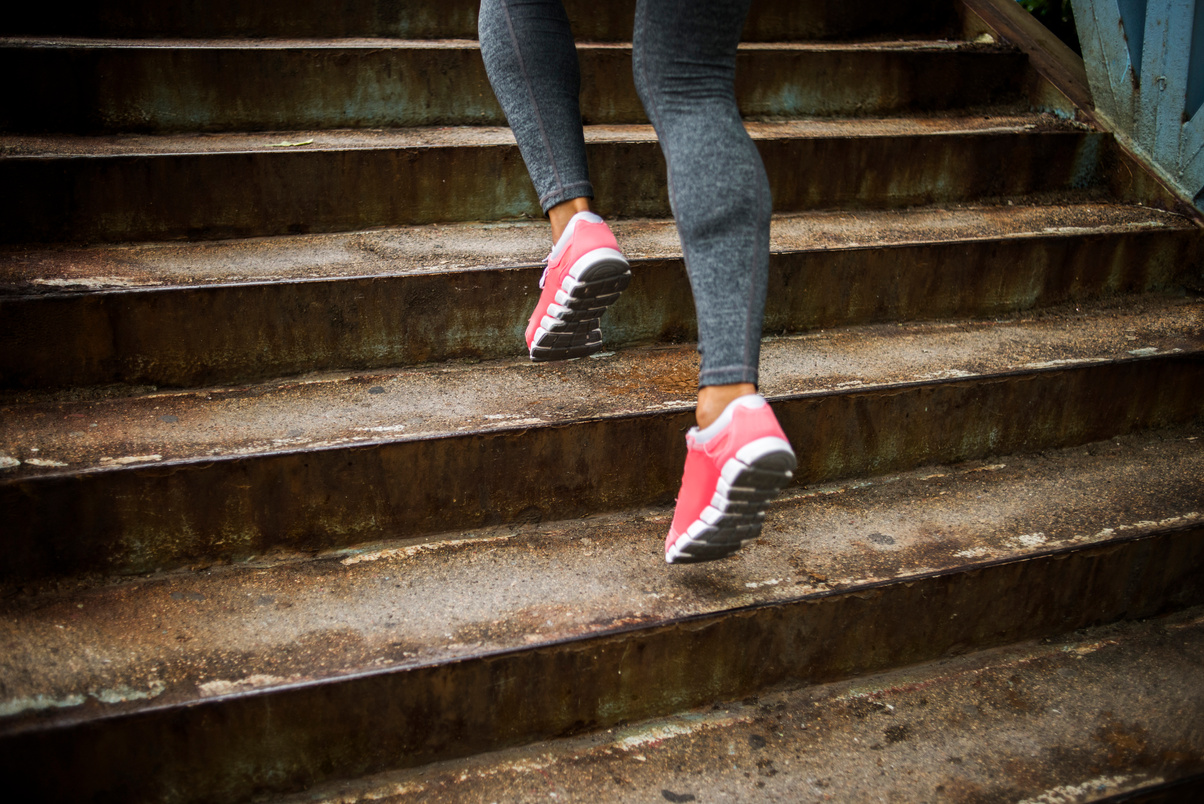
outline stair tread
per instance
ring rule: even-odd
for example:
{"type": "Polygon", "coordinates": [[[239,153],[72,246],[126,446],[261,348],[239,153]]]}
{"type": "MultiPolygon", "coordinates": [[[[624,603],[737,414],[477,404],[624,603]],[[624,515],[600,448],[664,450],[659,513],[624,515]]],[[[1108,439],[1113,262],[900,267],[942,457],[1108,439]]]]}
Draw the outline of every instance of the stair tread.
{"type": "MultiPolygon", "coordinates": [[[[437,40],[388,39],[144,40],[31,38],[0,40],[0,66],[31,77],[0,112],[0,129],[12,132],[130,132],[286,130],[504,124],[506,120],[491,91],[477,42],[469,39],[437,40]]],[[[736,91],[742,113],[750,118],[842,115],[881,115],[960,108],[1024,109],[1024,55],[1011,46],[942,40],[912,40],[882,43],[814,44],[803,42],[756,43],[739,49],[736,91]],[[960,77],[951,88],[944,79],[953,73],[960,77]]],[[[632,47],[618,43],[583,43],[578,46],[583,87],[581,113],[588,124],[646,123],[631,77],[632,47]]]]}
{"type": "MultiPolygon", "coordinates": [[[[222,133],[87,135],[0,135],[0,159],[43,157],[113,157],[253,152],[267,150],[283,153],[361,149],[406,149],[439,147],[513,145],[513,136],[507,127],[457,126],[398,129],[360,129],[222,133]]],[[[1004,134],[1081,133],[1083,127],[1044,112],[1017,114],[950,114],[865,118],[818,118],[781,121],[749,121],[745,124],[753,140],[1004,134]]],[[[591,125],[585,128],[586,143],[655,141],[656,137],[651,125],[591,125]]]]}
{"type": "MultiPolygon", "coordinates": [[[[116,291],[137,288],[399,276],[536,265],[544,258],[548,235],[546,222],[502,222],[397,227],[349,233],[283,236],[197,243],[154,243],[32,249],[0,248],[0,296],[60,292],[116,291]]],[[[1014,205],[815,212],[776,215],[771,226],[772,252],[838,250],[1050,236],[1075,237],[1125,232],[1192,230],[1195,224],[1180,215],[1146,207],[1114,203],[1029,204],[1022,201],[1014,205]]],[[[616,220],[611,224],[628,258],[634,262],[681,257],[680,243],[672,220],[616,220]]]]}
{"type": "MultiPolygon", "coordinates": [[[[531,427],[549,427],[573,421],[689,409],[696,389],[697,358],[692,345],[632,349],[559,364],[534,364],[525,359],[443,364],[385,371],[317,374],[253,385],[95,398],[73,392],[6,396],[0,428],[0,455],[24,462],[0,474],[0,483],[40,475],[117,471],[139,465],[229,458],[531,427]]],[[[765,340],[762,355],[762,391],[776,397],[970,377],[1204,349],[1200,301],[1152,296],[1115,305],[1082,305],[994,321],[924,323],[859,327],[765,340]]],[[[524,322],[515,322],[515,338],[524,322]]]]}
{"type": "Polygon", "coordinates": [[[1190,801],[1202,780],[1159,799],[1159,785],[1179,783],[1194,772],[1170,758],[1200,757],[1204,746],[1192,724],[1204,716],[1204,686],[1198,665],[1204,648],[1204,610],[1198,608],[1165,618],[1085,630],[1058,639],[1028,642],[863,678],[764,694],[660,719],[627,724],[609,730],[316,787],[302,794],[272,800],[279,804],[343,804],[354,801],[425,802],[591,800],[637,804],[654,801],[932,801],[965,790],[970,800],[1062,802],[1091,800],[1138,791],[1154,791],[1150,800],[1190,801]],[[1120,768],[1118,747],[1137,744],[1151,763],[1120,768]],[[1176,705],[1165,705],[1165,690],[1175,690],[1176,705]]]}
{"type": "MultiPolygon", "coordinates": [[[[278,49],[315,50],[337,48],[372,50],[391,49],[479,49],[479,41],[472,39],[413,39],[389,37],[368,37],[216,39],[169,38],[143,39],[59,36],[0,37],[0,48],[82,48],[144,50],[167,49],[183,50],[198,49],[224,49],[235,50],[278,49]]],[[[773,41],[741,42],[737,48],[742,51],[797,51],[830,52],[887,51],[929,51],[1016,52],[1015,48],[1008,45],[942,38],[910,38],[906,39],[877,39],[862,41],[773,41]]],[[[577,41],[577,49],[630,50],[631,42],[603,42],[577,41]]]]}
{"type": "MultiPolygon", "coordinates": [[[[121,1],[96,9],[82,9],[71,16],[40,8],[21,9],[5,20],[5,29],[20,33],[97,32],[117,36],[249,36],[359,34],[367,36],[406,33],[426,37],[476,34],[477,1],[445,0],[435,6],[383,0],[357,0],[341,7],[339,15],[331,15],[326,4],[291,1],[280,6],[262,3],[250,8],[244,3],[208,4],[202,12],[188,5],[121,1]]],[[[759,39],[779,37],[785,30],[796,36],[847,37],[869,32],[878,35],[935,30],[955,32],[959,27],[954,4],[946,2],[911,4],[904,11],[876,2],[838,2],[804,3],[754,2],[743,35],[759,39]]],[[[631,37],[634,1],[604,3],[569,2],[565,5],[575,33],[581,36],[610,39],[631,37]]]]}
{"type": "Polygon", "coordinates": [[[98,586],[66,584],[55,591],[9,595],[0,604],[0,634],[11,648],[0,657],[1,735],[148,706],[164,706],[336,677],[437,664],[510,650],[549,649],[580,637],[659,626],[705,615],[804,599],[863,594],[866,589],[1062,550],[1091,547],[1199,524],[1204,520],[1200,425],[1129,436],[1080,447],[790,491],[772,505],[763,537],[728,561],[669,569],[662,562],[662,544],[672,511],[656,507],[568,521],[506,526],[455,535],[443,541],[382,543],[308,559],[294,557],[98,586]]]}

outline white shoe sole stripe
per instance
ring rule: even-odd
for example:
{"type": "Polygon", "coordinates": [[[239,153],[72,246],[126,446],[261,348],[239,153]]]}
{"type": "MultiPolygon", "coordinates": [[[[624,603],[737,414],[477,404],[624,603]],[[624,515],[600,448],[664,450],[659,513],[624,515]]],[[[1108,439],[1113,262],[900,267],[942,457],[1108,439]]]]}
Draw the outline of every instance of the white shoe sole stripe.
{"type": "MultiPolygon", "coordinates": [[[[621,253],[615,249],[605,248],[599,248],[590,252],[578,260],[567,273],[566,280],[570,277],[574,280],[579,280],[583,274],[596,266],[603,264],[613,264],[621,268],[620,272],[629,269],[629,265],[621,253]]],[[[562,281],[562,288],[569,291],[569,288],[565,288],[562,281]]]]}

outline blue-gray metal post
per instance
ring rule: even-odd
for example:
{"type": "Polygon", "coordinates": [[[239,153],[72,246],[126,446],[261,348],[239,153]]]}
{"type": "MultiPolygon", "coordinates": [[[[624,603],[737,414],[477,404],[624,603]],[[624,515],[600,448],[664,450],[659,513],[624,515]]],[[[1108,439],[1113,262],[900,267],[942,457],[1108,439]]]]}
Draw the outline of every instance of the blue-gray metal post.
{"type": "Polygon", "coordinates": [[[1163,178],[1200,209],[1204,200],[1204,116],[1199,114],[1204,97],[1204,6],[1195,0],[1071,0],[1088,77],[1098,114],[1130,148],[1151,162],[1163,178]]]}

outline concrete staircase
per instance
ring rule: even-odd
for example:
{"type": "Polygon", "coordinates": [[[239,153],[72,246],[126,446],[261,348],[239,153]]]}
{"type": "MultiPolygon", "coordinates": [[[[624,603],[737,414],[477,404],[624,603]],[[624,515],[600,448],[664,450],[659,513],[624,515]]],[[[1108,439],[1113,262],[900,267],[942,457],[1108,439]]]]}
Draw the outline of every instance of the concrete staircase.
{"type": "Polygon", "coordinates": [[[629,81],[631,3],[567,3],[581,39],[587,143],[601,207],[633,262],[633,284],[603,322],[609,350],[590,359],[535,366],[521,343],[547,237],[519,156],[485,81],[475,43],[475,1],[232,4],[121,0],[67,16],[54,6],[22,8],[1,22],[0,67],[16,77],[0,115],[0,564],[0,772],[25,800],[165,801],[324,800],[878,800],[1190,800],[1204,782],[1204,316],[1200,220],[1094,124],[1073,59],[1006,0],[899,4],[868,0],[755,0],[740,58],[740,98],[772,181],[776,208],[762,383],[800,457],[797,482],[772,509],[763,539],[726,562],[668,569],[660,556],[682,464],[696,378],[692,303],[664,189],[661,156],[629,81]]]}

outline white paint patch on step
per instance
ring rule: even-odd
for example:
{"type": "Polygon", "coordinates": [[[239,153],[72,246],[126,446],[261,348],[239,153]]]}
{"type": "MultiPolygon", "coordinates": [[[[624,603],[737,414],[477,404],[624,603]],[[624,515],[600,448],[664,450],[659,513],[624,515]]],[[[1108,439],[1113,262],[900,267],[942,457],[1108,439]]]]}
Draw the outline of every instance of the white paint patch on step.
{"type": "Polygon", "coordinates": [[[0,470],[8,469],[12,469],[20,466],[21,461],[6,455],[0,454],[0,470]]]}
{"type": "Polygon", "coordinates": [[[961,369],[951,368],[917,375],[916,380],[927,380],[948,379],[967,378],[977,376],[976,374],[961,369]]]}
{"type": "Polygon", "coordinates": [[[347,566],[365,562],[396,558],[411,558],[421,553],[434,551],[468,545],[474,546],[504,542],[511,539],[512,535],[506,534],[497,536],[429,542],[421,544],[395,548],[390,548],[357,554],[342,559],[340,563],[347,566]]]}
{"type": "Polygon", "coordinates": [[[296,679],[295,677],[291,679],[267,674],[255,674],[244,678],[232,680],[225,680],[221,679],[199,684],[198,689],[202,696],[208,697],[256,689],[286,683],[296,679]]]}
{"type": "Polygon", "coordinates": [[[106,276],[83,276],[71,278],[36,278],[31,280],[31,284],[54,287],[82,287],[90,289],[123,288],[128,287],[140,287],[151,283],[138,281],[120,277],[106,276]]]}
{"type": "Polygon", "coordinates": [[[0,717],[8,717],[26,712],[39,711],[55,708],[69,708],[82,705],[90,698],[105,704],[116,704],[139,700],[149,700],[157,697],[163,693],[166,687],[162,681],[154,678],[145,689],[137,689],[126,685],[80,694],[72,694],[59,698],[42,694],[0,702],[0,717]]]}
{"type": "MultiPolygon", "coordinates": [[[[1116,794],[1130,788],[1125,786],[1132,781],[1132,777],[1116,775],[1117,776],[1101,776],[1078,784],[1062,785],[1049,789],[1034,797],[1022,800],[1019,804],[1079,804],[1079,802],[1094,801],[1106,794],[1116,794]]],[[[1162,783],[1162,779],[1145,779],[1144,783],[1153,784],[1162,783]]]]}
{"type": "Polygon", "coordinates": [[[745,587],[751,589],[755,589],[760,587],[777,585],[781,583],[781,579],[771,579],[766,581],[756,582],[748,582],[744,584],[745,587]]]}
{"type": "Polygon", "coordinates": [[[1039,547],[1044,545],[1048,542],[1048,538],[1044,532],[1037,532],[1036,533],[1024,534],[1011,539],[1014,545],[1030,549],[1039,547]]]}
{"type": "Polygon", "coordinates": [[[103,703],[114,704],[137,700],[148,700],[160,696],[167,686],[161,681],[156,679],[150,682],[148,689],[142,690],[123,685],[114,688],[91,693],[92,697],[103,703]]]}
{"type": "Polygon", "coordinates": [[[654,746],[672,738],[691,735],[701,731],[728,727],[736,723],[749,722],[752,718],[724,716],[681,722],[660,723],[620,732],[614,746],[628,752],[647,746],[654,746]]]}
{"type": "Polygon", "coordinates": [[[152,454],[148,455],[127,456],[116,458],[106,456],[99,459],[99,463],[104,466],[115,465],[127,465],[139,463],[156,462],[162,460],[162,455],[158,454],[152,454]]]}
{"type": "Polygon", "coordinates": [[[1095,234],[1099,231],[1097,227],[1060,226],[1055,227],[1043,227],[1040,234],[1050,234],[1072,236],[1081,236],[1095,234]]]}
{"type": "Polygon", "coordinates": [[[1075,541],[1096,541],[1109,539],[1115,537],[1119,532],[1149,530],[1191,523],[1199,520],[1204,515],[1200,512],[1188,512],[1183,514],[1156,521],[1145,520],[1130,524],[1123,524],[1103,529],[1090,536],[1084,536],[1076,537],[1075,541]]]}
{"type": "Polygon", "coordinates": [[[34,458],[32,459],[28,459],[24,462],[29,465],[41,467],[57,468],[66,467],[67,463],[49,459],[34,458]]]}
{"type": "Polygon", "coordinates": [[[0,702],[0,717],[7,717],[29,711],[39,711],[54,708],[67,708],[81,705],[86,701],[86,696],[81,694],[71,695],[61,698],[38,694],[34,696],[18,698],[0,702]]]}
{"type": "Polygon", "coordinates": [[[693,408],[696,404],[696,400],[670,400],[665,402],[646,404],[642,410],[677,409],[685,407],[693,408]]]}
{"type": "Polygon", "coordinates": [[[1021,364],[1018,368],[1025,369],[1041,369],[1083,365],[1107,362],[1112,358],[1106,357],[1096,357],[1094,358],[1087,358],[1059,359],[1021,364]]]}

